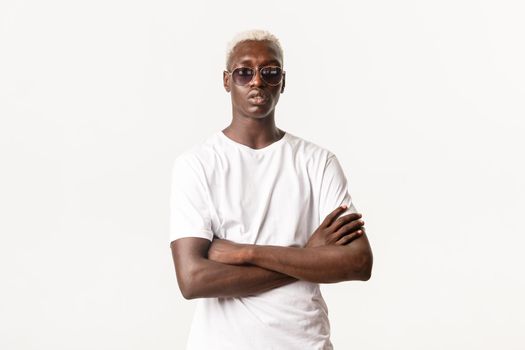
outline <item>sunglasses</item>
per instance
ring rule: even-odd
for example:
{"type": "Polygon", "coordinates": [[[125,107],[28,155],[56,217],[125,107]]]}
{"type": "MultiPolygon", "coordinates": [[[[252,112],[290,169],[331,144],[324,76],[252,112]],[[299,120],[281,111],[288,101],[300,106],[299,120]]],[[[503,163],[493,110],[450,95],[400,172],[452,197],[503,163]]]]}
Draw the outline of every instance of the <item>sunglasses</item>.
{"type": "MultiPolygon", "coordinates": [[[[265,66],[258,69],[260,77],[267,85],[274,86],[280,84],[283,78],[284,72],[281,67],[277,66],[265,66]]],[[[256,74],[256,69],[248,67],[240,67],[235,69],[231,72],[229,71],[225,71],[230,74],[234,83],[240,86],[244,86],[248,84],[252,81],[256,74]]]]}

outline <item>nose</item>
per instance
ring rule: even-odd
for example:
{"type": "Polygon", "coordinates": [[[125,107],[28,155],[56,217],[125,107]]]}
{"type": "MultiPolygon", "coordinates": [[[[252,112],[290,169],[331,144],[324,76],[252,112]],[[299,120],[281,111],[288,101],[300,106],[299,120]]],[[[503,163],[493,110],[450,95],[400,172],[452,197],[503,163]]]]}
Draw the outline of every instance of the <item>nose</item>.
{"type": "Polygon", "coordinates": [[[250,84],[252,86],[261,86],[265,84],[265,83],[260,74],[260,69],[256,69],[258,70],[255,70],[255,75],[251,81],[250,84]]]}

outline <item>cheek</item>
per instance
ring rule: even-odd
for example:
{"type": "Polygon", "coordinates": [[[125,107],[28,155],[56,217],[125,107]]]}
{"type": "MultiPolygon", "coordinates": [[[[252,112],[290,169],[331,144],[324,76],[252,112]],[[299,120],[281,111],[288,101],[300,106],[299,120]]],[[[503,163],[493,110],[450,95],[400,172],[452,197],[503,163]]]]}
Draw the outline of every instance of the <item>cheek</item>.
{"type": "Polygon", "coordinates": [[[232,103],[235,105],[244,105],[246,102],[246,98],[245,97],[248,92],[240,91],[239,89],[233,88],[232,89],[230,93],[231,95],[232,103]]]}
{"type": "Polygon", "coordinates": [[[231,92],[232,98],[239,99],[242,94],[241,93],[237,88],[233,87],[231,90],[231,92]]]}
{"type": "Polygon", "coordinates": [[[279,85],[278,89],[272,92],[272,99],[274,104],[276,104],[279,100],[281,94],[280,92],[282,85],[279,85]]]}

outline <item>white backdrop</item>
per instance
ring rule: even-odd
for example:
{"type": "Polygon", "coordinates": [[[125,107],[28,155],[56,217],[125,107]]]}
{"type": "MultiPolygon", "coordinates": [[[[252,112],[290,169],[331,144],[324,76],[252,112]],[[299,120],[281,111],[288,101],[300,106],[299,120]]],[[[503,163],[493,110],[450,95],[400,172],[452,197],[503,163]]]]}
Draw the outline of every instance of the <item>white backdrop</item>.
{"type": "Polygon", "coordinates": [[[372,280],[322,286],[330,312],[335,349],[525,349],[523,266],[525,179],[524,151],[525,82],[524,8],[519,1],[346,1],[249,3],[244,1],[65,1],[7,0],[0,3],[0,177],[1,252],[0,349],[117,349],[183,349],[196,302],[183,299],[177,287],[168,239],[168,202],[172,161],[179,153],[228,125],[231,119],[230,100],[221,83],[226,43],[240,30],[263,27],[281,38],[288,84],[275,113],[280,128],[328,148],[338,156],[345,170],[356,207],[363,213],[375,258],[372,280]]]}

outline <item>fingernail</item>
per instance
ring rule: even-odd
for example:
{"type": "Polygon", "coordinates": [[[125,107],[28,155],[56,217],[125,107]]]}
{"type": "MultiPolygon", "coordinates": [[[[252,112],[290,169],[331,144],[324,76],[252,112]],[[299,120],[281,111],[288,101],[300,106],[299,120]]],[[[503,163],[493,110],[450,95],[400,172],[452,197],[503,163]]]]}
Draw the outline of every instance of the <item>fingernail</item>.
{"type": "Polygon", "coordinates": [[[347,209],[347,205],[345,204],[344,204],[340,206],[342,207],[340,208],[347,209]]]}

